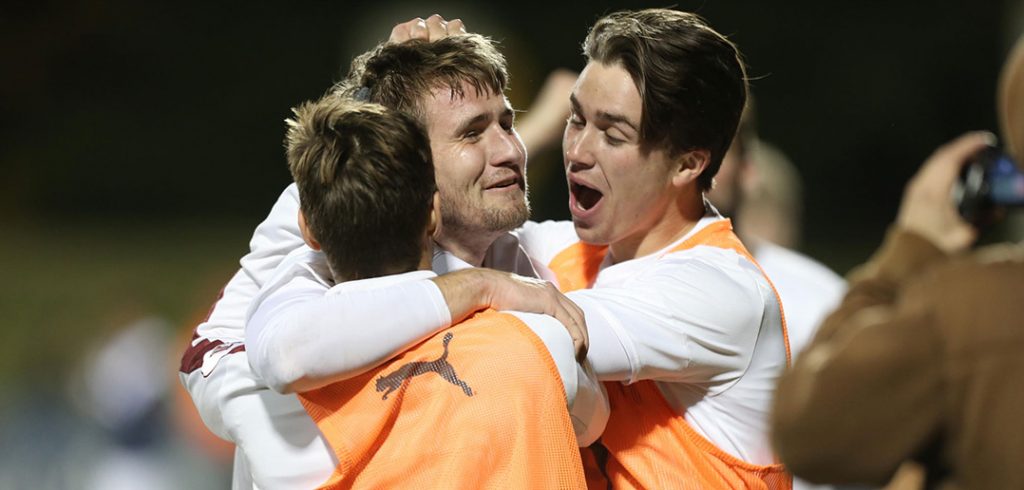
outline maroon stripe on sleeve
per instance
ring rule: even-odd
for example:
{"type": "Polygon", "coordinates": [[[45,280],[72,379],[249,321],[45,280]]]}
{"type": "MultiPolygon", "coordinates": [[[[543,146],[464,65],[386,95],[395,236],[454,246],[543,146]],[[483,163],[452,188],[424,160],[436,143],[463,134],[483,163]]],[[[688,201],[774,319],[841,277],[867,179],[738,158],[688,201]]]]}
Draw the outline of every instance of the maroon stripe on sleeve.
{"type": "MultiPolygon", "coordinates": [[[[198,369],[202,366],[206,354],[211,351],[216,349],[224,343],[220,340],[212,340],[204,338],[198,342],[195,341],[201,337],[196,329],[193,333],[192,338],[188,346],[183,353],[179,370],[182,373],[189,374],[198,369]]],[[[211,306],[209,310],[201,321],[200,324],[209,320],[217,304],[224,295],[224,288],[222,288],[218,294],[216,299],[211,306]]],[[[245,344],[241,344],[231,349],[227,354],[232,354],[245,351],[245,344]]]]}

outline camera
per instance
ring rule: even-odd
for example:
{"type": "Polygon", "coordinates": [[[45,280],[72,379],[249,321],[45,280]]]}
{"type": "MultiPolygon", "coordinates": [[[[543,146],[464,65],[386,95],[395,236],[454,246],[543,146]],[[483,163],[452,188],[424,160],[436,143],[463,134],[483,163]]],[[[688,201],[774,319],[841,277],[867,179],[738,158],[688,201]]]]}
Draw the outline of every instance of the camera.
{"type": "Polygon", "coordinates": [[[993,224],[1002,208],[1024,206],[1024,173],[1020,173],[1013,159],[995,147],[988,147],[976,155],[962,171],[958,182],[954,189],[953,198],[962,217],[975,226],[982,227],[993,224]]]}

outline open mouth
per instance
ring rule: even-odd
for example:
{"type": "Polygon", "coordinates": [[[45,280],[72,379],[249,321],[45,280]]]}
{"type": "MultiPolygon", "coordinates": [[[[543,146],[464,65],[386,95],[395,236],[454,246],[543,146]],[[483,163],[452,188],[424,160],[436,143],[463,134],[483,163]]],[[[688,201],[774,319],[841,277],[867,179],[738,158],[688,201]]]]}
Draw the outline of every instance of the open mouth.
{"type": "Polygon", "coordinates": [[[597,190],[578,183],[574,182],[570,184],[570,190],[573,195],[576,205],[580,209],[584,211],[591,209],[603,198],[603,194],[597,190]]]}

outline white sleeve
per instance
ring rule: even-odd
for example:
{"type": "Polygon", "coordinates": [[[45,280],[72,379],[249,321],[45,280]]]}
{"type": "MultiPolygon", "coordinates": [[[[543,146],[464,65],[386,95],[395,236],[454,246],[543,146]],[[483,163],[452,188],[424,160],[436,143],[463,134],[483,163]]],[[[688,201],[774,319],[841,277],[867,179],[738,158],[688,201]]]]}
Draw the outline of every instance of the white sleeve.
{"type": "Polygon", "coordinates": [[[720,386],[738,379],[750,362],[766,305],[757,281],[760,274],[754,266],[731,251],[721,251],[732,255],[731,260],[706,260],[680,253],[667,256],[659,260],[658,266],[629,280],[623,287],[602,287],[572,292],[567,295],[584,310],[590,334],[590,348],[588,356],[601,380],[633,382],[646,379],[720,386]]]}
{"type": "Polygon", "coordinates": [[[589,362],[581,364],[576,361],[572,339],[563,325],[552,317],[533,313],[508,312],[522,320],[540,339],[544,343],[558,370],[566,395],[569,413],[579,445],[585,447],[596,441],[605,428],[610,412],[606,393],[589,362]]]}
{"type": "Polygon", "coordinates": [[[220,410],[223,394],[219,388],[221,380],[219,374],[215,369],[222,359],[239,351],[243,345],[246,313],[252,300],[258,293],[262,284],[270,278],[279,263],[291,250],[302,247],[303,241],[297,225],[298,193],[295,184],[291,184],[282,193],[266,218],[255,230],[251,240],[249,253],[241,259],[241,268],[227,284],[205,320],[196,327],[195,336],[183,355],[179,376],[205,423],[214,433],[226,438],[223,416],[220,410]]]}
{"type": "Polygon", "coordinates": [[[247,326],[246,347],[253,370],[273,389],[280,392],[306,391],[356,376],[371,369],[449,325],[451,317],[442,293],[433,281],[425,278],[370,290],[355,290],[326,295],[327,287],[307,275],[295,274],[278,289],[269,293],[254,309],[247,326]]]}
{"type": "Polygon", "coordinates": [[[272,277],[277,267],[288,253],[303,246],[304,242],[297,225],[297,215],[299,207],[297,186],[293,183],[286,188],[275,203],[266,219],[256,227],[250,243],[250,251],[240,260],[241,268],[225,287],[222,295],[212,309],[208,318],[197,327],[197,333],[204,338],[243,340],[244,336],[245,319],[250,303],[264,283],[272,277]]]}

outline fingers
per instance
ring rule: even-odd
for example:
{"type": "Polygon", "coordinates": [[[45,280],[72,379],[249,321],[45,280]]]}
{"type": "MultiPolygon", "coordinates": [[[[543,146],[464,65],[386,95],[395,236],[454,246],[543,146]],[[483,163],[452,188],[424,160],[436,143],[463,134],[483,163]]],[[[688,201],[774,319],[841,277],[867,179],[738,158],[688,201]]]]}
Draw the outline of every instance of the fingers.
{"type": "Polygon", "coordinates": [[[986,146],[994,143],[994,136],[987,132],[972,132],[965,134],[938,148],[922,166],[918,172],[908,183],[906,190],[906,195],[929,196],[934,199],[945,199],[950,192],[963,166],[969,162],[972,156],[976,154],[986,146]]]}
{"type": "Polygon", "coordinates": [[[586,326],[584,312],[571,300],[558,291],[556,287],[550,283],[547,283],[548,292],[554,299],[556,309],[552,315],[563,324],[572,338],[578,361],[583,361],[586,357],[589,347],[589,334],[586,326]]]}
{"type": "Polygon", "coordinates": [[[453,35],[463,34],[467,32],[462,19],[456,19],[449,22],[438,14],[434,14],[426,19],[417,18],[395,25],[387,42],[394,43],[400,43],[415,39],[420,39],[428,41],[435,41],[453,35]]]}
{"type": "Polygon", "coordinates": [[[486,287],[480,293],[484,294],[483,306],[499,310],[512,310],[549,315],[559,321],[566,329],[572,339],[577,358],[581,361],[585,359],[589,346],[589,337],[583,311],[552,284],[546,281],[483,268],[473,269],[486,287]]]}
{"type": "Polygon", "coordinates": [[[961,136],[937,149],[907,185],[896,220],[898,227],[916,233],[947,253],[958,253],[967,249],[977,236],[977,231],[961,217],[951,196],[952,190],[962,168],[979,152],[986,146],[994,143],[994,135],[986,132],[972,132],[961,136]]]}
{"type": "Polygon", "coordinates": [[[447,23],[439,14],[433,14],[426,20],[425,25],[428,35],[427,40],[432,41],[440,39],[448,36],[447,23]]]}
{"type": "Polygon", "coordinates": [[[448,34],[451,35],[466,34],[467,31],[463,22],[461,19],[455,19],[448,22],[447,29],[448,34]]]}
{"type": "Polygon", "coordinates": [[[979,131],[964,134],[939,148],[928,161],[922,171],[922,176],[928,171],[929,176],[939,181],[953,183],[963,166],[975,155],[985,147],[995,143],[995,136],[988,132],[979,131]]]}
{"type": "Polygon", "coordinates": [[[411,39],[411,30],[413,26],[423,21],[423,19],[417,18],[395,25],[393,28],[391,34],[388,40],[389,43],[398,43],[405,42],[411,39]]]}

